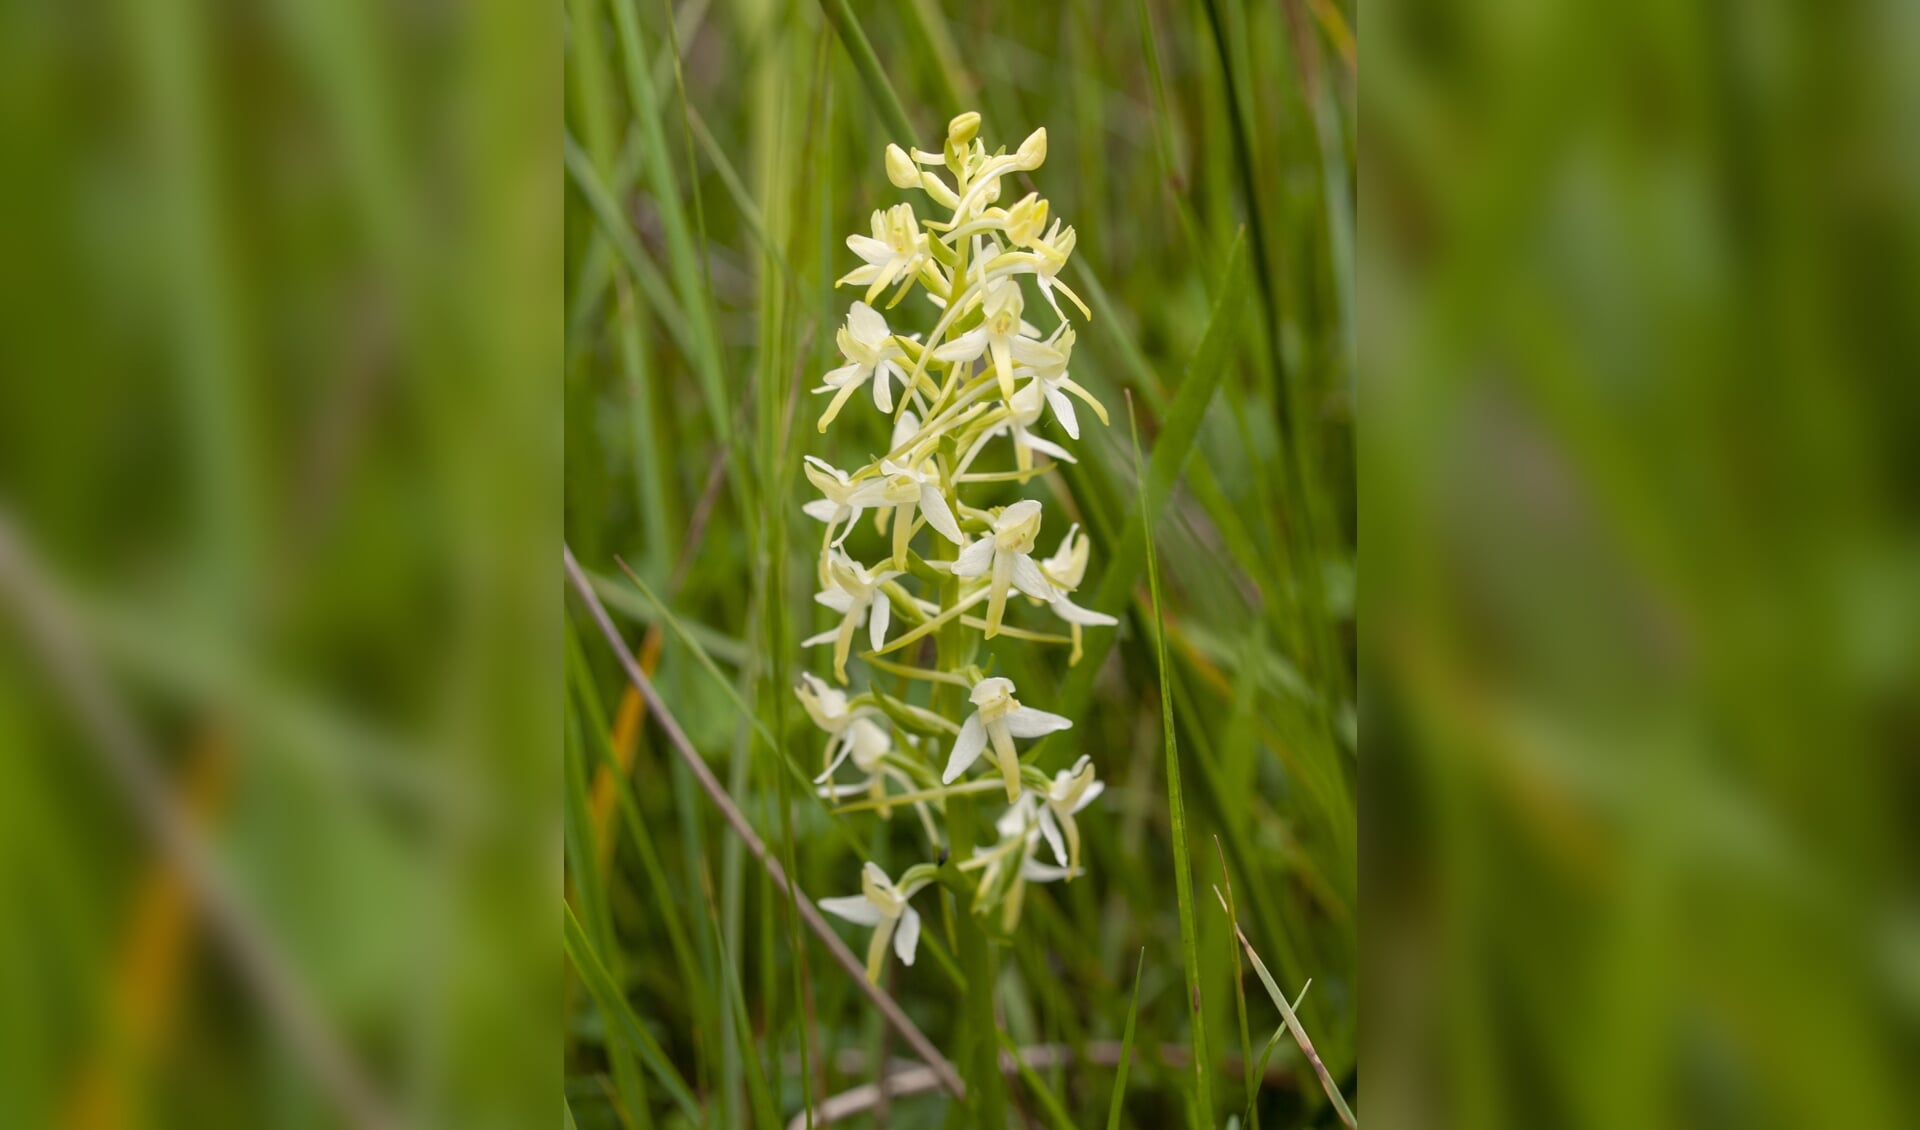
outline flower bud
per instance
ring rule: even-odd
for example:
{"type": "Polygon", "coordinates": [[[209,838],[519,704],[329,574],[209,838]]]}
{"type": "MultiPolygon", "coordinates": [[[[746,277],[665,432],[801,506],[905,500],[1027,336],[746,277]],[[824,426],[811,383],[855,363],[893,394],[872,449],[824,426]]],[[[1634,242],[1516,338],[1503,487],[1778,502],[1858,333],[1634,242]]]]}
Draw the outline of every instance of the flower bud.
{"type": "Polygon", "coordinates": [[[1047,154],[1047,135],[1044,127],[1039,127],[1021,143],[1017,152],[1018,168],[1030,171],[1036,169],[1043,164],[1047,154]]]}
{"type": "Polygon", "coordinates": [[[1049,204],[1036,193],[1031,193],[1007,209],[1006,231],[1009,238],[1016,246],[1024,247],[1031,246],[1040,235],[1046,224],[1049,204]]]}
{"type": "Polygon", "coordinates": [[[956,148],[965,145],[975,137],[981,123],[981,115],[974,111],[968,111],[953,118],[949,124],[948,135],[948,143],[956,148]]]}
{"type": "Polygon", "coordinates": [[[886,169],[889,180],[896,187],[904,189],[918,188],[920,184],[920,173],[918,167],[912,160],[905,150],[896,144],[888,144],[885,155],[886,169]]]}

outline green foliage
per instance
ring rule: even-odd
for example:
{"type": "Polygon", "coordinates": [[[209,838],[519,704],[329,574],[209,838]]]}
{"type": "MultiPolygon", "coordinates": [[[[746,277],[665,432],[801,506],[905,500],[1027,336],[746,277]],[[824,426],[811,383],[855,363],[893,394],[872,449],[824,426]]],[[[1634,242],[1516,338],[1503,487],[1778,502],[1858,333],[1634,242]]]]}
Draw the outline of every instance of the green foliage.
{"type": "MultiPolygon", "coordinates": [[[[1353,575],[1351,264],[1352,73],[1330,47],[1323,21],[1352,22],[1345,5],[1184,7],[857,5],[685,5],[669,30],[666,6],[568,6],[567,537],[634,643],[661,633],[656,683],[674,715],[808,894],[845,895],[862,858],[917,859],[913,815],[837,817],[801,783],[820,767],[821,737],[790,697],[794,671],[828,671],[827,650],[795,646],[830,623],[812,601],[821,527],[798,510],[814,493],[797,471],[803,453],[853,467],[887,447],[891,423],[856,396],[826,437],[812,427],[850,293],[830,284],[857,263],[842,241],[898,199],[881,163],[886,142],[936,147],[956,112],[980,110],[993,146],[1048,128],[1048,163],[1002,202],[1039,188],[1081,239],[1065,278],[1090,304],[1072,374],[1116,412],[1129,391],[1139,408],[1146,477],[1135,476],[1124,434],[1084,423],[1078,465],[1049,467],[1029,482],[980,483],[981,506],[1045,498],[1048,547],[1076,520],[1095,537],[1093,574],[1076,603],[1121,617],[1119,629],[1092,628],[1077,667],[1063,644],[982,640],[971,659],[1076,726],[1030,748],[1029,765],[1049,775],[1089,752],[1110,788],[1082,823],[1085,877],[1026,889],[1021,930],[977,932],[927,904],[921,961],[882,980],[939,1047],[975,1077],[1001,1048],[1059,1045],[1076,1053],[1005,1079],[1006,1106],[1053,1123],[1163,1126],[1203,1103],[1202,1121],[1224,1123],[1244,1067],[1193,1023],[1233,1013],[1232,935],[1192,906],[1168,861],[1219,833],[1241,890],[1248,929],[1284,983],[1318,985],[1300,1015],[1336,1080],[1352,1087],[1357,1027],[1352,608],[1334,579],[1353,575]],[[1166,666],[1156,665],[1147,537],[1157,554],[1166,666]],[[998,983],[955,994],[955,956],[998,983]],[[1169,824],[1168,769],[1189,781],[1177,824],[1169,824]],[[1227,20],[1235,70],[1229,83],[1211,19],[1227,20]],[[1161,1052],[1195,1047],[1201,1064],[1174,1069],[1161,1052]]],[[[636,1015],[707,1019],[716,1031],[669,1022],[653,1029],[712,1124],[751,1117],[761,1101],[743,1059],[762,1065],[783,1118],[870,1079],[880,1030],[870,1008],[812,941],[793,942],[784,901],[738,854],[651,730],[640,727],[600,891],[570,890],[581,907],[603,901],[636,1015]],[[702,918],[703,875],[713,874],[718,930],[683,930],[702,918]]],[[[933,630],[866,669],[888,717],[950,741],[916,709],[957,721],[954,689],[899,674],[932,653],[933,630]]],[[[621,1123],[612,1037],[575,1020],[566,1056],[570,1110],[583,1128],[621,1123]]],[[[1284,1044],[1257,1098],[1263,1126],[1306,1125],[1312,1071],[1284,1044]]],[[[935,1093],[893,1098],[889,1124],[914,1128],[974,1117],[935,1093]]],[[[626,685],[602,649],[584,646],[599,701],[619,702],[626,685]]],[[[957,797],[950,810],[980,830],[999,806],[957,797]]],[[[862,523],[851,538],[874,561],[888,541],[862,523]]]]}

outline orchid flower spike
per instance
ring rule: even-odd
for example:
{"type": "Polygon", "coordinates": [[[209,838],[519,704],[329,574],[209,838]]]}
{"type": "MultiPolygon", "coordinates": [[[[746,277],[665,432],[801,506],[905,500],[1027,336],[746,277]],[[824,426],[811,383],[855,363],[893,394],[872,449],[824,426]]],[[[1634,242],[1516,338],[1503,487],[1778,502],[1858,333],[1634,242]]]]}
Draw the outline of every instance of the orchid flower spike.
{"type": "Polygon", "coordinates": [[[961,727],[942,777],[943,784],[951,784],[970,768],[991,743],[993,751],[992,758],[1001,770],[1010,804],[1020,797],[1019,760],[1013,744],[1013,738],[1033,738],[1071,728],[1071,721],[1059,715],[1022,706],[1013,696],[1015,688],[1011,680],[1001,677],[990,677],[975,683],[969,695],[976,708],[961,727]]]}
{"type": "Polygon", "coordinates": [[[909,899],[932,880],[922,879],[904,882],[898,887],[877,864],[868,861],[862,871],[862,893],[857,896],[825,898],[818,903],[821,909],[851,922],[876,928],[868,947],[866,973],[870,982],[877,984],[890,939],[895,953],[905,965],[914,964],[922,917],[909,904],[909,899]]]}

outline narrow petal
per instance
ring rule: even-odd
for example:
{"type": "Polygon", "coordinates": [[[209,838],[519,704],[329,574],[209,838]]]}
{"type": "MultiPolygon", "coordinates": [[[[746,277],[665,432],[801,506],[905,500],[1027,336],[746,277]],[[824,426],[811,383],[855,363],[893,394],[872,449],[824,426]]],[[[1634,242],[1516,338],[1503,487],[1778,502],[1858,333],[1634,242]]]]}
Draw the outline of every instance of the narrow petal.
{"type": "Polygon", "coordinates": [[[882,916],[878,908],[861,895],[820,899],[818,905],[821,910],[860,925],[873,926],[879,923],[882,916]]]}
{"type": "Polygon", "coordinates": [[[954,544],[961,545],[965,540],[943,494],[934,483],[925,483],[922,487],[920,503],[921,512],[926,517],[928,524],[954,544]]]}
{"type": "Polygon", "coordinates": [[[1041,452],[1059,461],[1066,463],[1077,463],[1077,459],[1069,452],[1052,442],[1042,439],[1028,431],[1023,430],[1021,436],[1022,443],[1029,450],[1041,452]]]}
{"type": "Polygon", "coordinates": [[[1052,602],[1051,609],[1061,619],[1073,624],[1087,626],[1117,626],[1117,619],[1109,615],[1080,607],[1074,603],[1064,595],[1060,595],[1052,602]]]}
{"type": "Polygon", "coordinates": [[[987,724],[986,728],[994,750],[994,755],[1003,776],[1009,803],[1017,802],[1022,790],[1019,775],[1020,762],[1004,720],[997,720],[987,724]]]}
{"type": "Polygon", "coordinates": [[[821,785],[817,792],[824,799],[839,799],[868,792],[870,787],[866,781],[851,784],[837,785],[831,784],[821,785]]]}
{"type": "Polygon", "coordinates": [[[1063,716],[1027,707],[1021,706],[1003,719],[1009,733],[1018,738],[1032,738],[1072,728],[1072,722],[1063,716]]]}
{"type": "Polygon", "coordinates": [[[823,386],[827,388],[839,389],[848,382],[860,376],[864,367],[856,361],[831,370],[822,377],[823,386]]]}
{"type": "Polygon", "coordinates": [[[1072,810],[1076,813],[1085,809],[1105,791],[1105,782],[1096,781],[1084,791],[1072,810]]]}
{"type": "Polygon", "coordinates": [[[914,964],[921,923],[921,915],[909,905],[903,912],[893,940],[895,953],[904,964],[910,966],[914,964]]]}
{"type": "Polygon", "coordinates": [[[890,600],[883,592],[876,596],[870,611],[869,632],[871,646],[877,651],[885,646],[886,631],[890,620],[891,609],[890,600]]]}
{"type": "Polygon", "coordinates": [[[1011,579],[1014,586],[1027,595],[1037,600],[1052,602],[1056,597],[1056,591],[1029,554],[1013,554],[1011,579]]]}
{"type": "Polygon", "coordinates": [[[824,433],[850,397],[860,386],[858,381],[849,381],[842,385],[817,423],[817,431],[824,433]]]}
{"type": "Polygon", "coordinates": [[[1082,399],[1095,413],[1100,419],[1103,425],[1109,423],[1107,412],[1101,402],[1085,389],[1069,378],[1062,377],[1057,383],[1060,387],[1082,399]]]}
{"type": "Polygon", "coordinates": [[[1068,868],[1044,864],[1030,858],[1022,867],[1021,877],[1028,882],[1047,883],[1066,878],[1076,873],[1068,868]]]}
{"type": "Polygon", "coordinates": [[[992,537],[985,537],[965,546],[958,555],[953,567],[955,575],[964,578],[970,578],[982,575],[991,567],[994,556],[994,546],[992,537]]]}
{"type": "Polygon", "coordinates": [[[986,351],[989,335],[985,329],[978,327],[934,349],[933,354],[935,359],[948,362],[971,361],[986,351]]]}
{"type": "Polygon", "coordinates": [[[969,715],[958,734],[942,779],[942,784],[950,784],[957,779],[975,763],[986,746],[987,738],[985,729],[977,711],[969,715]]]}
{"type": "Polygon", "coordinates": [[[1063,866],[1068,865],[1069,858],[1057,819],[1051,809],[1042,807],[1039,823],[1042,834],[1053,851],[1058,862],[1063,866]]]}
{"type": "Polygon", "coordinates": [[[896,926],[897,919],[883,917],[877,925],[875,931],[870,940],[867,958],[866,973],[870,983],[877,984],[890,938],[896,926]]]}
{"type": "Polygon", "coordinates": [[[892,257],[893,253],[892,249],[885,241],[869,236],[855,234],[847,236],[846,243],[847,247],[869,264],[881,263],[892,257]]]}
{"type": "Polygon", "coordinates": [[[1045,389],[1046,398],[1062,428],[1072,439],[1080,439],[1076,415],[1071,399],[1058,387],[1049,387],[1045,389]]]}
{"type": "Polygon", "coordinates": [[[835,737],[829,748],[829,761],[825,769],[814,780],[815,784],[823,783],[829,780],[837,769],[851,753],[852,745],[850,733],[844,731],[835,737]]]}
{"type": "Polygon", "coordinates": [[[838,626],[810,637],[802,641],[800,647],[810,647],[832,642],[838,634],[838,626]]]}
{"type": "Polygon", "coordinates": [[[997,372],[1003,400],[1011,402],[1015,391],[1013,377],[1011,352],[1007,337],[995,335],[990,338],[990,347],[997,372]]]}
{"type": "Polygon", "coordinates": [[[1013,560],[1019,555],[995,551],[989,587],[989,600],[983,637],[990,640],[997,635],[1003,619],[1013,560]]]}

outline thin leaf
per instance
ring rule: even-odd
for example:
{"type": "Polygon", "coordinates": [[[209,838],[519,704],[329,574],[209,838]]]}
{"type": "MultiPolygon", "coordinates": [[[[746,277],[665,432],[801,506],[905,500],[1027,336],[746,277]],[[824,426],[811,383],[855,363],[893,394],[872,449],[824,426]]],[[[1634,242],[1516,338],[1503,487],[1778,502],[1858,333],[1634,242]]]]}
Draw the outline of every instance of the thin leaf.
{"type": "Polygon", "coordinates": [[[1139,996],[1139,986],[1144,963],[1145,946],[1143,946],[1136,962],[1136,974],[1123,1035],[1120,1058],[1110,1104],[1107,1126],[1109,1130],[1118,1130],[1126,1087],[1128,1073],[1131,1065],[1139,996]]]}
{"type": "MultiPolygon", "coordinates": [[[[1196,1104],[1204,1125],[1212,1119],[1210,1079],[1212,1066],[1201,999],[1196,930],[1185,811],[1167,665],[1165,633],[1161,610],[1157,557],[1151,536],[1144,538],[1160,688],[1164,756],[1179,918],[1194,1050],[1196,1104]]],[[[1149,475],[1142,473],[1138,475],[1140,514],[1143,520],[1148,512],[1149,475]]],[[[1141,466],[1137,424],[1130,396],[1128,406],[1135,466],[1141,466]]]]}

